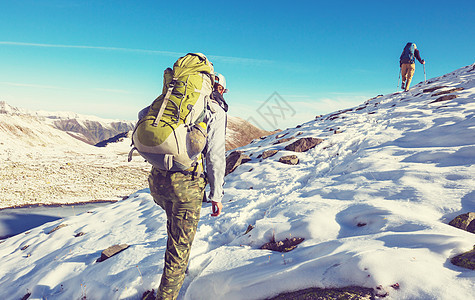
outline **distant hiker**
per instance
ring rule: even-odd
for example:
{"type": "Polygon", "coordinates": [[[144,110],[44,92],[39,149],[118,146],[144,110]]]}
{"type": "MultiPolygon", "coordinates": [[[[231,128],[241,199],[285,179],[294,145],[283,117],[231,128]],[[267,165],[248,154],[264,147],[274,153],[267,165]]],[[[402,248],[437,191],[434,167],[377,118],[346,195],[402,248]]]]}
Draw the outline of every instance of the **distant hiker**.
{"type": "Polygon", "coordinates": [[[400,57],[400,69],[402,81],[401,89],[408,91],[411,81],[415,71],[415,57],[421,64],[425,64],[425,60],[421,59],[419,50],[417,48],[415,43],[408,42],[406,45],[400,57]]]}
{"type": "Polygon", "coordinates": [[[148,181],[154,201],[166,211],[168,239],[163,272],[157,294],[157,299],[176,299],[183,283],[193,240],[197,229],[206,183],[210,184],[209,200],[212,204],[212,216],[220,216],[223,207],[221,201],[224,194],[223,188],[225,171],[225,134],[227,105],[222,97],[225,86],[224,76],[214,73],[213,66],[202,53],[189,53],[174,64],[174,68],[165,70],[163,92],[149,107],[141,111],[133,136],[133,143],[141,155],[153,165],[148,181]],[[213,86],[220,90],[220,99],[213,91],[213,86]],[[204,174],[203,157],[206,161],[204,174]],[[219,80],[218,86],[212,83],[219,80]],[[158,144],[156,140],[165,140],[158,144]]]}

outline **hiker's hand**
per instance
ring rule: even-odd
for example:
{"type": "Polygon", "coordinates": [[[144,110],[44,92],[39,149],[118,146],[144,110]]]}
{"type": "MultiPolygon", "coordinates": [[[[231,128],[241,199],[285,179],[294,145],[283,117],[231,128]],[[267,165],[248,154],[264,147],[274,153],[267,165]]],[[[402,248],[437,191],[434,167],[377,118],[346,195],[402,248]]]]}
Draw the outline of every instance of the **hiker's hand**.
{"type": "Polygon", "coordinates": [[[423,59],[422,64],[425,64],[425,60],[424,61],[423,59]]]}
{"type": "Polygon", "coordinates": [[[215,217],[218,216],[219,216],[222,210],[223,206],[224,205],[220,202],[218,202],[212,201],[212,212],[214,212],[210,215],[215,217]]]}

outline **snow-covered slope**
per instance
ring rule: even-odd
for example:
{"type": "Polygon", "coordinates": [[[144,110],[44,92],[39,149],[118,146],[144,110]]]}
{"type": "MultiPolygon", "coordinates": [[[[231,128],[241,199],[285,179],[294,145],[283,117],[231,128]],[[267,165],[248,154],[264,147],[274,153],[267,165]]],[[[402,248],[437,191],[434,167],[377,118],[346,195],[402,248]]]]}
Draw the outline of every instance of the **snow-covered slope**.
{"type": "MultiPolygon", "coordinates": [[[[456,267],[448,261],[456,254],[470,250],[475,243],[475,235],[447,225],[449,220],[459,214],[475,210],[475,64],[415,86],[407,93],[395,93],[370,100],[360,106],[321,117],[278,134],[296,138],[311,137],[323,138],[324,142],[306,152],[296,153],[283,149],[291,142],[275,144],[277,134],[240,148],[253,159],[240,166],[225,179],[224,214],[217,218],[210,217],[210,205],[204,205],[198,231],[193,246],[189,268],[179,299],[263,299],[283,292],[312,287],[362,286],[375,289],[378,295],[388,294],[385,299],[472,299],[475,288],[474,271],[456,267]],[[258,249],[274,237],[278,240],[293,237],[306,238],[297,248],[285,254],[258,249]],[[297,155],[301,163],[291,166],[277,162],[282,155],[297,155]],[[278,154],[265,159],[257,158],[264,150],[279,150],[278,154]]],[[[81,215],[50,223],[0,242],[0,298],[18,299],[31,292],[31,299],[77,299],[83,296],[96,299],[139,299],[143,292],[159,286],[166,243],[166,214],[152,202],[148,189],[142,189],[127,199],[81,215]],[[104,248],[121,243],[128,243],[130,248],[103,262],[96,262],[104,248]],[[61,224],[68,225],[48,235],[53,228],[61,224]]]]}

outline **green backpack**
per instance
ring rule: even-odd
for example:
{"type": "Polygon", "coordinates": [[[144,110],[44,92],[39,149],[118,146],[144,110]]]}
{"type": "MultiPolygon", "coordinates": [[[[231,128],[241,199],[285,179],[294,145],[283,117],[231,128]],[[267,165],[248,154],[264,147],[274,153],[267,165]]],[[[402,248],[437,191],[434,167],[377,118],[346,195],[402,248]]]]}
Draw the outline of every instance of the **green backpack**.
{"type": "Polygon", "coordinates": [[[162,94],[153,101],[147,114],[137,122],[132,137],[132,143],[133,147],[129,154],[129,161],[131,160],[133,151],[137,150],[141,156],[158,169],[174,171],[182,171],[197,166],[201,158],[201,154],[206,144],[207,131],[204,119],[208,100],[213,88],[213,66],[202,53],[189,53],[175,62],[173,69],[167,68],[164,73],[164,82],[162,94]]]}

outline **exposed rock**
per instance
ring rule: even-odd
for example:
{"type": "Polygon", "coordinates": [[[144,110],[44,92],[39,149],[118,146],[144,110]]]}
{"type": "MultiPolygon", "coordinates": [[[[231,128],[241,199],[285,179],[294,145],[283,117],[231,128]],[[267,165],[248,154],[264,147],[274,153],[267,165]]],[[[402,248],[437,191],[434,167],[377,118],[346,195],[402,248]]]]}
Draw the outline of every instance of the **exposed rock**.
{"type": "Polygon", "coordinates": [[[311,288],[287,293],[283,293],[277,296],[272,298],[268,298],[267,300],[286,300],[290,299],[295,300],[322,300],[337,299],[344,300],[348,299],[355,300],[368,300],[375,299],[374,292],[371,288],[360,287],[352,286],[354,287],[334,288],[325,289],[317,288],[311,288]]]}
{"type": "Polygon", "coordinates": [[[296,137],[290,137],[288,138],[283,138],[279,140],[278,140],[274,143],[272,144],[275,145],[287,142],[295,138],[296,137]]]}
{"type": "Polygon", "coordinates": [[[298,244],[302,243],[304,240],[304,238],[285,238],[287,239],[281,241],[277,241],[273,240],[273,241],[267,243],[260,247],[260,249],[270,250],[274,251],[283,252],[288,252],[296,248],[298,244]]]}
{"type": "Polygon", "coordinates": [[[457,98],[457,95],[454,95],[450,94],[452,95],[447,95],[440,97],[433,101],[428,104],[430,104],[438,102],[446,101],[451,100],[457,98]]]}
{"type": "Polygon", "coordinates": [[[426,89],[423,90],[423,93],[429,93],[435,91],[435,90],[447,87],[448,86],[438,86],[434,87],[426,89]]]}
{"type": "Polygon", "coordinates": [[[286,150],[297,152],[304,152],[315,147],[317,145],[324,141],[323,139],[307,137],[308,138],[302,138],[285,147],[286,150]]]}
{"type": "Polygon", "coordinates": [[[245,154],[244,155],[242,151],[233,151],[226,159],[226,169],[225,176],[231,173],[239,166],[251,160],[249,156],[245,154]]]}
{"type": "Polygon", "coordinates": [[[124,133],[120,133],[106,140],[100,142],[96,144],[95,145],[95,146],[100,147],[106,147],[109,143],[113,143],[118,142],[127,137],[128,133],[129,132],[122,132],[124,133]]]}
{"type": "Polygon", "coordinates": [[[21,250],[23,251],[27,249],[30,245],[26,245],[22,247],[21,250]]]}
{"type": "Polygon", "coordinates": [[[297,156],[295,155],[291,155],[289,156],[284,156],[279,159],[279,162],[286,164],[293,165],[297,165],[299,162],[299,160],[297,156]]]}
{"type": "Polygon", "coordinates": [[[473,250],[472,250],[456,256],[451,259],[451,263],[460,267],[466,268],[468,269],[475,270],[475,245],[473,250]]]}
{"type": "Polygon", "coordinates": [[[48,234],[50,234],[64,227],[68,226],[68,224],[63,223],[57,226],[47,233],[48,234]]]}
{"type": "Polygon", "coordinates": [[[254,225],[253,227],[250,223],[245,233],[243,234],[245,235],[251,231],[254,227],[254,225]]]}
{"type": "Polygon", "coordinates": [[[383,298],[389,295],[389,293],[383,288],[384,287],[380,285],[375,288],[375,296],[379,298],[383,298]]]}
{"type": "Polygon", "coordinates": [[[458,216],[451,221],[450,220],[449,225],[456,227],[463,230],[468,231],[472,233],[475,233],[475,213],[473,212],[468,212],[470,213],[463,214],[458,216]]]}
{"type": "Polygon", "coordinates": [[[102,251],[101,256],[97,261],[97,262],[101,262],[106,260],[115,255],[121,252],[129,247],[129,245],[125,244],[116,244],[102,251]]]}
{"type": "Polygon", "coordinates": [[[346,109],[344,110],[339,111],[335,113],[334,113],[327,117],[328,120],[333,120],[339,118],[339,115],[343,114],[347,112],[352,111],[352,109],[346,109]]]}
{"type": "Polygon", "coordinates": [[[82,232],[80,232],[76,234],[75,233],[74,237],[79,237],[84,235],[86,233],[82,232]]]}
{"type": "Polygon", "coordinates": [[[267,159],[265,158],[271,157],[276,154],[279,150],[267,150],[265,151],[256,158],[258,158],[267,159]]]}
{"type": "Polygon", "coordinates": [[[431,95],[431,97],[447,94],[449,94],[453,92],[464,90],[464,88],[463,87],[459,87],[457,88],[453,88],[448,90],[442,91],[437,92],[431,95]]]}

